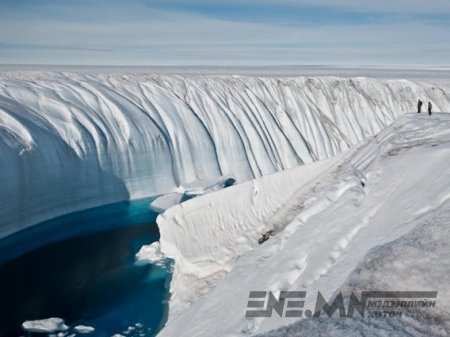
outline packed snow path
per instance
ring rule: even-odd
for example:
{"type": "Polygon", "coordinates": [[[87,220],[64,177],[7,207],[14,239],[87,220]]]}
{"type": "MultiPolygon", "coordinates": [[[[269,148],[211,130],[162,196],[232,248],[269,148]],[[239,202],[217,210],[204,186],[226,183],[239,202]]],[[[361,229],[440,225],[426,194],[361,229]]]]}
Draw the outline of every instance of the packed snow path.
{"type": "MultiPolygon", "coordinates": [[[[301,290],[314,297],[318,290],[328,298],[341,288],[348,287],[348,278],[356,269],[355,279],[367,272],[361,262],[373,269],[377,258],[383,261],[377,265],[381,272],[371,277],[386,278],[373,280],[366,274],[365,285],[353,281],[353,287],[373,290],[372,285],[382,285],[384,290],[434,290],[440,294],[438,300],[439,308],[417,322],[407,320],[390,325],[389,329],[401,328],[403,332],[420,335],[420,324],[435,326],[429,334],[444,335],[450,320],[450,264],[445,260],[438,263],[435,259],[448,253],[450,200],[450,114],[436,114],[431,117],[411,113],[402,117],[391,126],[363,144],[333,159],[282,172],[186,202],[170,209],[157,220],[161,231],[161,251],[176,261],[171,287],[172,296],[168,323],[158,336],[248,336],[268,331],[292,323],[296,319],[274,317],[270,318],[244,318],[250,291],[259,290],[278,292],[282,290],[301,290]],[[385,253],[386,249],[371,250],[400,238],[400,247],[394,256],[385,253]],[[278,233],[261,245],[257,243],[261,229],[276,228],[278,233]],[[416,261],[405,247],[419,247],[421,260],[416,261]],[[418,234],[409,234],[415,228],[430,235],[417,245],[418,234]],[[412,276],[416,262],[421,276],[412,276]],[[391,269],[382,269],[382,262],[390,263],[391,269]],[[371,251],[372,257],[364,258],[371,251]]],[[[282,336],[288,331],[319,331],[316,323],[306,323],[297,330],[284,330],[273,336],[282,336]]]]}
{"type": "Polygon", "coordinates": [[[224,76],[188,76],[100,75],[34,72],[0,72],[0,237],[61,214],[127,199],[173,192],[181,185],[209,177],[230,176],[240,182],[336,155],[390,124],[399,114],[415,111],[418,98],[432,101],[436,111],[450,111],[450,98],[445,89],[423,83],[400,80],[317,78],[284,79],[224,76]]]}

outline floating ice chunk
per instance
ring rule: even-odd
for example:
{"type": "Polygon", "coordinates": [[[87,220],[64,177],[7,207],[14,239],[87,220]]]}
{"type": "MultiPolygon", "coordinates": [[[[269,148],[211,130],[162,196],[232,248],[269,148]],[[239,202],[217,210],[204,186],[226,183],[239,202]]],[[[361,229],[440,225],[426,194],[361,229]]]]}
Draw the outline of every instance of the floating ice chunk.
{"type": "Polygon", "coordinates": [[[68,326],[64,324],[64,320],[60,318],[53,318],[43,319],[41,320],[27,321],[22,324],[22,328],[27,332],[46,333],[54,333],[68,330],[68,326]]]}
{"type": "Polygon", "coordinates": [[[79,333],[85,334],[90,333],[95,331],[95,328],[90,326],[80,325],[76,326],[73,328],[79,333]]]}
{"type": "MultiPolygon", "coordinates": [[[[153,263],[157,263],[164,259],[164,255],[161,251],[160,242],[158,241],[148,245],[146,245],[142,246],[138,253],[136,255],[137,260],[140,261],[147,261],[153,263]]],[[[136,327],[142,327],[142,324],[138,323],[136,323],[136,327]]]]}
{"type": "Polygon", "coordinates": [[[160,196],[153,201],[150,203],[149,208],[153,211],[158,213],[162,213],[163,212],[169,208],[178,204],[182,201],[184,195],[181,193],[171,193],[160,196]]]}
{"type": "MultiPolygon", "coordinates": [[[[136,264],[140,265],[141,264],[146,264],[150,263],[154,265],[157,265],[164,268],[168,267],[166,256],[161,252],[160,242],[154,242],[153,244],[147,245],[142,246],[138,253],[136,255],[136,264]]],[[[138,328],[141,328],[143,326],[141,323],[137,323],[134,325],[138,328]]]]}

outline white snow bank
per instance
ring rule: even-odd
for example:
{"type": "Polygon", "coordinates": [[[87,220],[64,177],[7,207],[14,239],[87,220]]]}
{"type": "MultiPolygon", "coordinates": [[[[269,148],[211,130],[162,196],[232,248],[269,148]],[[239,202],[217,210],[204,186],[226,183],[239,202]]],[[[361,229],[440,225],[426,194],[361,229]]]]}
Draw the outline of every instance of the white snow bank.
{"type": "MultiPolygon", "coordinates": [[[[256,290],[270,290],[277,294],[282,290],[302,290],[307,292],[305,308],[312,307],[318,290],[328,299],[340,288],[371,249],[402,237],[435,212],[445,209],[450,199],[450,114],[436,114],[431,117],[412,114],[401,118],[390,127],[354,150],[333,159],[279,173],[192,200],[171,209],[157,219],[161,234],[161,250],[167,256],[176,260],[171,286],[172,297],[169,307],[169,320],[158,336],[247,336],[268,331],[292,323],[295,319],[274,317],[270,318],[244,318],[249,292],[256,290]],[[256,244],[260,231],[275,228],[275,235],[262,245],[256,244]]],[[[432,285],[449,293],[448,274],[445,268],[440,272],[436,268],[437,280],[432,285]]],[[[446,306],[450,305],[447,297],[439,298],[446,306]]],[[[395,275],[399,283],[405,270],[395,275]]],[[[420,274],[427,273],[424,263],[420,274]]],[[[425,259],[432,260],[433,252],[425,259]]],[[[408,263],[415,266],[412,257],[408,263]]]]}
{"type": "Polygon", "coordinates": [[[43,333],[51,333],[62,332],[67,330],[70,328],[64,324],[64,320],[60,318],[51,318],[31,321],[27,321],[22,324],[22,328],[28,332],[43,333]]]}
{"type": "Polygon", "coordinates": [[[86,334],[91,333],[95,331],[95,328],[90,326],[80,325],[76,326],[74,328],[75,331],[82,334],[86,334]]]}
{"type": "Polygon", "coordinates": [[[240,182],[336,155],[366,137],[378,132],[404,112],[415,111],[417,99],[431,100],[436,110],[450,110],[450,99],[443,89],[430,85],[404,81],[366,79],[310,78],[288,79],[215,76],[173,76],[61,74],[8,72],[7,76],[0,76],[0,227],[0,238],[38,222],[69,212],[132,198],[170,193],[190,182],[220,176],[231,176],[240,182]]]}
{"type": "MultiPolygon", "coordinates": [[[[171,287],[170,315],[175,315],[182,311],[201,295],[215,285],[216,281],[228,272],[237,258],[258,246],[258,240],[261,234],[272,228],[271,218],[294,196],[310,189],[316,183],[311,183],[333,169],[339,161],[339,157],[319,162],[313,165],[306,165],[235,186],[218,192],[187,201],[170,209],[158,216],[157,221],[160,232],[160,246],[165,256],[172,258],[176,261],[173,273],[171,287]]],[[[154,254],[152,246],[142,249],[138,257],[147,259],[154,254]]]]}

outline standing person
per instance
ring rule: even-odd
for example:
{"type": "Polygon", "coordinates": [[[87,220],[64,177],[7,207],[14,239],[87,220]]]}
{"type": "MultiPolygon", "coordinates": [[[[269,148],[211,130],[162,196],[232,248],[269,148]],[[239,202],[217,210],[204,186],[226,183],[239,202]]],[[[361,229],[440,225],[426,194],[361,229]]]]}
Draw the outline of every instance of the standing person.
{"type": "Polygon", "coordinates": [[[429,101],[428,106],[428,113],[431,117],[432,113],[432,105],[431,101],[429,101]]]}
{"type": "Polygon", "coordinates": [[[418,113],[421,113],[421,109],[422,109],[423,102],[419,99],[418,104],[418,113]]]}

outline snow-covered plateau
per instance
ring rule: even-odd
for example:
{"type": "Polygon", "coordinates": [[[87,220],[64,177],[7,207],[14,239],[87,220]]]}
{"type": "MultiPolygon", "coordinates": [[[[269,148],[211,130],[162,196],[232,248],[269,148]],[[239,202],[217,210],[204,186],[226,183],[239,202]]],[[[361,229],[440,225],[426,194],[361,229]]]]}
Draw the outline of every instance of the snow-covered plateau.
{"type": "Polygon", "coordinates": [[[376,135],[334,158],[283,171],[184,202],[167,210],[157,220],[161,235],[160,244],[140,250],[139,259],[162,259],[164,255],[175,260],[168,322],[158,336],[273,336],[447,336],[450,332],[450,245],[450,123],[450,114],[441,113],[431,116],[414,113],[401,116],[397,121],[376,135]],[[277,295],[286,290],[307,292],[305,308],[313,309],[318,290],[328,300],[333,299],[339,291],[359,293],[364,290],[395,291],[438,291],[436,306],[431,308],[407,308],[401,318],[307,318],[303,319],[280,317],[275,313],[269,318],[245,318],[250,291],[270,291],[277,295]],[[273,229],[273,234],[268,241],[258,245],[260,234],[273,229]]]}
{"type": "Polygon", "coordinates": [[[318,78],[283,78],[232,76],[201,76],[102,74],[4,71],[0,73],[0,237],[62,214],[127,199],[177,192],[182,185],[217,177],[231,177],[241,182],[337,155],[392,123],[398,115],[415,110],[417,99],[431,100],[436,111],[450,111],[450,97],[444,88],[434,85],[404,80],[385,80],[362,78],[345,79],[328,77],[318,78]]]}

